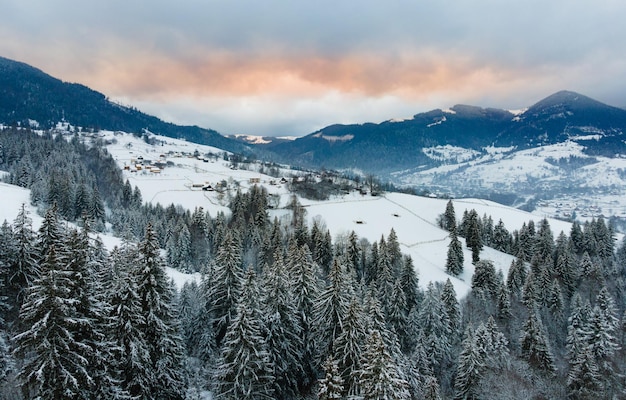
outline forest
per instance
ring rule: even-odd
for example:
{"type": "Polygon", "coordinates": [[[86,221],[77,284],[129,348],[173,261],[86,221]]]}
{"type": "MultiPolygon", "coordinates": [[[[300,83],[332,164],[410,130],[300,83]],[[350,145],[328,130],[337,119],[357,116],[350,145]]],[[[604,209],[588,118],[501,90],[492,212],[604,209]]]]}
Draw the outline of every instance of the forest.
{"type": "Polygon", "coordinates": [[[202,399],[210,392],[217,399],[607,399],[626,397],[626,241],[617,242],[613,227],[602,219],[572,224],[571,232],[552,232],[548,220],[529,221],[514,230],[468,209],[458,219],[452,201],[441,214],[440,226],[451,233],[446,268],[451,277],[461,273],[464,246],[471,249],[475,271],[470,294],[459,300],[450,281],[420,284],[412,259],[402,254],[394,230],[371,243],[355,234],[332,238],[322,220],[307,226],[304,209],[294,195],[288,220],[269,219],[267,194],[261,186],[232,196],[229,215],[143,203],[139,190],[124,182],[117,166],[101,143],[84,144],[80,139],[9,129],[0,132],[0,170],[7,171],[5,181],[32,189],[31,201],[45,217],[36,231],[24,205],[14,220],[0,225],[0,287],[1,291],[0,388],[4,399],[202,399]],[[515,256],[506,276],[480,254],[485,245],[515,256]],[[165,272],[166,265],[186,272],[201,272],[201,280],[176,289],[165,272]],[[97,234],[108,231],[122,238],[121,245],[106,249],[97,234]]]}

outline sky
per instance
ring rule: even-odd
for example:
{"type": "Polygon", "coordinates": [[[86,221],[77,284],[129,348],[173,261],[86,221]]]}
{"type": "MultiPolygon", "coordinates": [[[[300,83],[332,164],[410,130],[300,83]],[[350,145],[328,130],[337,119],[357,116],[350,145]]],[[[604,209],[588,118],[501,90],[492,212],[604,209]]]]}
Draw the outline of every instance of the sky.
{"type": "Polygon", "coordinates": [[[289,1],[267,0],[110,0],[93,2],[81,0],[0,0],[0,56],[28,63],[64,81],[82,83],[116,101],[172,122],[211,128],[223,133],[274,136],[302,136],[334,123],[380,122],[388,119],[409,118],[418,113],[463,104],[510,109],[524,108],[559,90],[573,90],[617,107],[626,107],[626,3],[622,0],[516,0],[343,0],[289,1]]]}

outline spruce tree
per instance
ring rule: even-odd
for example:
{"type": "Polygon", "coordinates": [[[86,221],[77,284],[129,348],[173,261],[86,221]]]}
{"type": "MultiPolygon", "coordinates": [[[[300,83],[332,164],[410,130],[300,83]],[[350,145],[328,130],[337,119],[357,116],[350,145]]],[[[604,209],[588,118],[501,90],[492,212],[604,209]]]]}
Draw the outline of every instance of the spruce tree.
{"type": "Polygon", "coordinates": [[[572,399],[591,400],[601,398],[601,377],[597,363],[590,349],[586,347],[578,354],[571,364],[571,368],[567,376],[567,382],[568,394],[572,399]]]}
{"type": "Polygon", "coordinates": [[[421,296],[421,290],[419,286],[419,279],[411,257],[405,254],[403,261],[403,268],[401,274],[401,283],[405,293],[406,305],[409,312],[413,309],[417,307],[421,296]]]}
{"type": "Polygon", "coordinates": [[[338,362],[331,357],[327,359],[323,365],[323,370],[324,376],[318,381],[318,400],[338,400],[343,398],[343,379],[339,373],[338,362]]]}
{"type": "Polygon", "coordinates": [[[207,277],[208,281],[207,305],[208,311],[213,321],[213,329],[215,333],[215,340],[218,347],[220,346],[227,329],[235,314],[237,302],[241,292],[243,273],[241,254],[242,252],[241,245],[236,234],[228,230],[220,246],[219,246],[215,260],[215,265],[211,275],[207,277]]]}
{"type": "Polygon", "coordinates": [[[131,273],[139,254],[134,246],[125,245],[120,249],[115,249],[112,255],[114,269],[109,298],[111,307],[110,312],[112,323],[109,331],[114,341],[117,354],[121,385],[131,396],[147,398],[144,394],[145,388],[150,388],[152,377],[150,354],[145,331],[144,332],[145,318],[142,308],[141,300],[138,294],[136,276],[131,273]]]}
{"type": "Polygon", "coordinates": [[[475,339],[474,333],[470,324],[466,330],[465,337],[463,341],[462,348],[459,358],[454,386],[455,395],[455,399],[473,399],[477,398],[476,393],[480,381],[483,375],[485,367],[484,350],[479,347],[475,339]]]}
{"type": "Polygon", "coordinates": [[[254,271],[248,270],[243,289],[236,308],[236,314],[228,327],[224,339],[220,357],[214,372],[215,384],[215,395],[217,399],[275,399],[273,389],[274,385],[273,366],[263,332],[264,325],[261,318],[258,302],[259,292],[256,286],[254,271]]]}
{"type": "Polygon", "coordinates": [[[333,353],[332,346],[336,338],[343,332],[344,326],[344,321],[352,295],[352,286],[343,266],[339,262],[338,260],[334,260],[328,279],[328,283],[325,289],[319,295],[314,307],[314,315],[313,328],[315,336],[317,339],[317,357],[318,365],[330,355],[333,353]]]}
{"type": "Polygon", "coordinates": [[[497,293],[498,284],[496,271],[492,261],[488,260],[481,260],[476,263],[474,273],[472,277],[472,283],[471,281],[472,290],[477,291],[482,291],[489,296],[495,297],[497,293]]]}
{"type": "Polygon", "coordinates": [[[142,327],[150,360],[151,375],[147,386],[143,388],[142,396],[154,396],[172,399],[184,399],[184,383],[183,366],[184,352],[182,340],[178,332],[179,322],[172,309],[173,295],[164,267],[156,235],[150,223],[146,228],[145,239],[138,245],[139,257],[136,273],[137,291],[145,321],[142,327]]]}
{"type": "Polygon", "coordinates": [[[25,398],[43,398],[47,399],[68,398],[89,399],[94,386],[94,381],[88,370],[88,363],[92,350],[89,346],[76,340],[72,327],[76,323],[83,323],[83,319],[77,319],[74,311],[77,300],[71,297],[71,272],[63,268],[63,260],[58,257],[55,245],[51,245],[47,250],[41,265],[41,274],[30,287],[27,297],[20,311],[20,320],[26,329],[13,338],[16,354],[27,358],[18,375],[25,398]]]}
{"type": "Polygon", "coordinates": [[[456,276],[460,275],[463,271],[464,256],[461,242],[458,239],[456,235],[456,230],[450,231],[450,242],[448,248],[447,258],[445,267],[447,273],[456,276]]]}
{"type": "Polygon", "coordinates": [[[465,238],[467,247],[472,250],[472,262],[474,263],[478,262],[480,258],[479,255],[483,247],[481,229],[477,212],[473,208],[468,215],[467,228],[467,232],[465,238]]]}
{"type": "Polygon", "coordinates": [[[442,225],[440,226],[447,231],[452,232],[457,230],[457,224],[455,212],[454,207],[452,200],[449,200],[446,205],[446,208],[441,221],[442,225]]]}
{"type": "Polygon", "coordinates": [[[39,276],[39,264],[37,263],[38,255],[35,246],[35,234],[32,229],[32,220],[29,216],[29,213],[24,204],[22,204],[13,225],[13,236],[15,247],[12,252],[8,247],[4,250],[10,252],[6,255],[13,253],[13,257],[5,261],[5,277],[3,282],[6,287],[7,305],[9,308],[9,320],[5,322],[12,324],[16,319],[26,295],[27,290],[39,276]]]}
{"type": "Polygon", "coordinates": [[[522,358],[526,360],[531,366],[549,373],[555,372],[556,370],[554,359],[546,334],[537,311],[531,308],[529,311],[529,316],[523,327],[523,330],[520,338],[521,346],[521,352],[522,358]]]}
{"type": "Polygon", "coordinates": [[[298,383],[303,379],[302,358],[301,350],[303,346],[302,337],[302,329],[298,315],[298,311],[295,304],[295,297],[291,289],[293,283],[287,273],[283,258],[280,252],[274,257],[275,261],[273,265],[265,267],[264,286],[262,297],[263,306],[262,310],[265,327],[265,333],[270,361],[273,366],[274,386],[274,395],[279,398],[294,398],[298,392],[298,383]]]}
{"type": "Polygon", "coordinates": [[[373,330],[369,335],[362,357],[361,364],[361,370],[359,374],[359,381],[361,385],[361,392],[364,400],[399,400],[410,399],[410,394],[408,390],[408,384],[401,374],[397,365],[385,344],[380,334],[377,330],[373,330]]]}
{"type": "Polygon", "coordinates": [[[361,368],[361,357],[366,337],[366,332],[363,313],[361,307],[356,298],[353,298],[348,307],[343,330],[339,336],[334,340],[333,347],[334,357],[337,357],[337,362],[338,370],[344,385],[343,396],[357,396],[360,392],[359,388],[358,373],[361,368]]]}
{"type": "Polygon", "coordinates": [[[420,307],[418,318],[419,324],[424,335],[425,349],[430,359],[430,366],[434,371],[439,372],[443,369],[443,365],[449,360],[451,344],[450,341],[450,323],[445,306],[440,296],[431,281],[428,286],[424,299],[420,307]]]}
{"type": "Polygon", "coordinates": [[[301,392],[305,392],[315,379],[316,369],[315,357],[316,349],[316,337],[314,333],[314,308],[321,289],[321,283],[318,277],[318,272],[319,268],[313,261],[307,244],[305,244],[298,248],[291,247],[288,256],[289,263],[288,267],[294,299],[294,305],[297,311],[297,316],[301,330],[302,337],[301,346],[299,352],[301,356],[303,375],[299,384],[301,392]]]}
{"type": "Polygon", "coordinates": [[[459,334],[459,330],[461,326],[461,315],[459,303],[457,299],[456,293],[453,285],[449,278],[445,281],[441,294],[441,301],[442,301],[446,311],[447,318],[449,322],[450,330],[453,339],[459,334]]]}

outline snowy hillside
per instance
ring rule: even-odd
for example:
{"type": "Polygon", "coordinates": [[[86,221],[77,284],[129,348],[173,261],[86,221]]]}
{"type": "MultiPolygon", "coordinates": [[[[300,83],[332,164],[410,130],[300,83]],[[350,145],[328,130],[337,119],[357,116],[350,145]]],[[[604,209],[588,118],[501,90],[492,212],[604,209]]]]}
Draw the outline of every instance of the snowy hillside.
{"type": "Polygon", "coordinates": [[[626,204],[624,188],[626,187],[626,158],[593,157],[585,154],[583,145],[573,140],[561,143],[517,151],[512,149],[502,152],[489,151],[487,147],[484,154],[468,161],[456,162],[450,157],[446,165],[424,170],[396,172],[393,177],[403,185],[429,188],[435,192],[441,192],[458,196],[495,193],[514,194],[521,199],[525,196],[534,198],[538,202],[537,214],[561,218],[571,218],[574,212],[576,217],[584,219],[601,216],[626,216],[626,204]],[[557,205],[567,203],[570,207],[562,208],[557,205]]]}
{"type": "MultiPolygon", "coordinates": [[[[287,218],[291,211],[285,209],[292,196],[281,179],[261,173],[259,163],[246,164],[250,170],[232,168],[232,163],[221,158],[224,152],[218,149],[169,138],[155,136],[153,145],[131,135],[103,131],[99,138],[109,142],[108,149],[131,184],[140,188],[144,201],[165,205],[174,204],[193,211],[194,207],[202,207],[213,216],[220,212],[229,213],[227,206],[230,197],[239,189],[243,191],[255,184],[263,185],[275,200],[275,208],[269,211],[271,217],[287,218]],[[151,162],[165,165],[154,173],[149,166],[151,162]],[[219,188],[219,184],[225,182],[225,188],[219,188]],[[140,159],[144,164],[137,170],[140,159]],[[213,190],[202,190],[210,186],[213,190]],[[212,153],[215,157],[205,157],[212,153]]],[[[403,253],[410,255],[419,273],[422,287],[431,281],[445,281],[449,276],[444,272],[449,241],[448,233],[437,226],[436,219],[445,209],[447,200],[396,193],[390,193],[374,197],[353,192],[324,201],[299,200],[306,210],[310,226],[316,220],[324,222],[333,237],[346,236],[353,230],[360,237],[373,242],[395,230],[403,253]]],[[[495,223],[501,218],[509,230],[519,229],[523,223],[532,219],[538,221],[543,217],[479,199],[458,199],[453,201],[459,219],[464,210],[476,209],[479,215],[491,215],[495,223]]],[[[2,183],[3,203],[7,205],[0,210],[0,220],[13,221],[22,202],[29,204],[29,191],[2,183]]],[[[451,278],[458,294],[462,296],[469,291],[473,268],[470,249],[465,249],[464,271],[458,278],[451,278]]],[[[482,258],[493,260],[497,268],[506,274],[513,257],[487,248],[482,253],[482,258]]],[[[550,220],[553,232],[569,231],[569,224],[559,220],[550,220]]],[[[109,248],[119,243],[118,239],[104,236],[103,240],[109,248]]],[[[300,172],[281,169],[284,176],[300,172]]],[[[31,210],[36,228],[40,218],[31,210]]],[[[189,277],[177,275],[177,281],[181,282],[189,277]]]]}

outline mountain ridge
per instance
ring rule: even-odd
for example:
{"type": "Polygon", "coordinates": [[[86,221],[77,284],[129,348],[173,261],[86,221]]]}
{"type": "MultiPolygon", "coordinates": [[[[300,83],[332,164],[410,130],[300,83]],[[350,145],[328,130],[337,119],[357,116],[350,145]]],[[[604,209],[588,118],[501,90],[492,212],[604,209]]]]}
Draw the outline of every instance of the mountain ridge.
{"type": "Polygon", "coordinates": [[[242,143],[226,137],[213,130],[194,126],[181,126],[163,121],[156,117],[144,113],[132,107],[128,107],[112,102],[103,94],[81,84],[64,82],[47,74],[41,70],[25,63],[0,57],[0,121],[10,125],[21,124],[28,126],[30,120],[34,120],[44,128],[53,127],[57,122],[66,121],[76,126],[87,128],[118,130],[140,134],[145,130],[176,138],[181,138],[201,144],[211,145],[228,151],[245,152],[250,150],[242,143]]]}
{"type": "Polygon", "coordinates": [[[438,164],[423,154],[424,149],[435,146],[452,145],[483,152],[485,147],[491,146],[521,149],[573,140],[583,140],[593,134],[594,142],[586,143],[588,153],[608,155],[625,154],[626,150],[622,137],[626,129],[626,110],[607,105],[572,91],[559,91],[537,102],[521,113],[516,115],[507,110],[458,104],[447,110],[438,109],[416,114],[411,119],[399,121],[389,120],[376,124],[372,123],[343,125],[331,125],[291,142],[263,145],[283,159],[309,166],[339,169],[354,168],[370,173],[387,173],[420,165],[433,166],[438,164]],[[339,141],[333,138],[348,138],[352,139],[339,141]]]}

